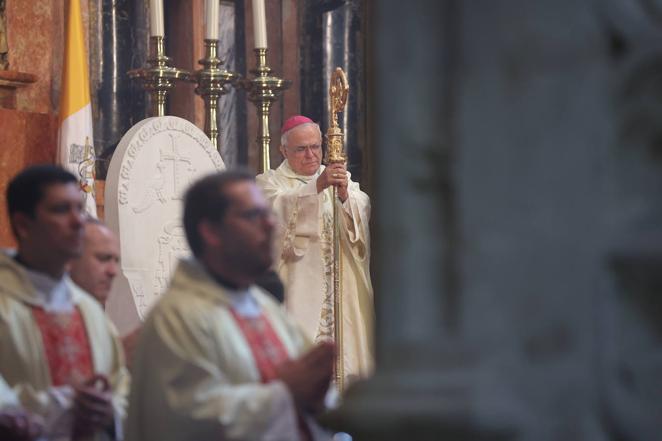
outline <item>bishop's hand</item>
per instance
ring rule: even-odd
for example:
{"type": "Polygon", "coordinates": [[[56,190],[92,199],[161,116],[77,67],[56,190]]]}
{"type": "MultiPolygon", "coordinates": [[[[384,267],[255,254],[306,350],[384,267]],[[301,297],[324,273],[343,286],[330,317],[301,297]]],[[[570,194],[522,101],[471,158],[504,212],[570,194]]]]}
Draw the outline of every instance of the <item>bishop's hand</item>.
{"type": "Polygon", "coordinates": [[[348,199],[348,187],[349,179],[345,163],[332,163],[327,166],[317,179],[317,189],[318,193],[331,186],[336,186],[340,200],[343,202],[348,199]]]}

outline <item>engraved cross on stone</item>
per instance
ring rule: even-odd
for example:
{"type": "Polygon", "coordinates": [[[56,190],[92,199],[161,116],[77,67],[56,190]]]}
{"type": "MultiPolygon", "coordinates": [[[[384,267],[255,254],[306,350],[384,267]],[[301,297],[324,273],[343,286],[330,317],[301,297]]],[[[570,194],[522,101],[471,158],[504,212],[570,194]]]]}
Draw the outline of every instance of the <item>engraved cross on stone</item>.
{"type": "Polygon", "coordinates": [[[175,135],[169,134],[171,141],[171,152],[164,152],[164,148],[160,148],[160,161],[173,161],[173,174],[174,192],[171,199],[181,199],[182,195],[182,191],[188,183],[190,174],[193,170],[193,167],[191,157],[183,154],[179,150],[175,141],[175,135]],[[180,169],[181,164],[187,164],[185,170],[180,169]]]}

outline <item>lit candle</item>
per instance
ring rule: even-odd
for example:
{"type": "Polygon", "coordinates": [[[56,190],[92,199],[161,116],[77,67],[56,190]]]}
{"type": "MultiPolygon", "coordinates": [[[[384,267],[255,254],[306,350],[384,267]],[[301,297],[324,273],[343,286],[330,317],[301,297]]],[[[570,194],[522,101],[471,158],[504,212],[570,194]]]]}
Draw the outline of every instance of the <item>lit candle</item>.
{"type": "Polygon", "coordinates": [[[266,19],[265,4],[264,0],[252,0],[253,16],[254,37],[255,43],[255,48],[267,48],[267,40],[266,19]]]}
{"type": "Polygon", "coordinates": [[[205,0],[205,39],[218,40],[219,38],[219,7],[220,3],[219,0],[205,0]]]}
{"type": "Polygon", "coordinates": [[[164,23],[163,4],[163,0],[150,0],[150,36],[164,36],[164,23]]]}

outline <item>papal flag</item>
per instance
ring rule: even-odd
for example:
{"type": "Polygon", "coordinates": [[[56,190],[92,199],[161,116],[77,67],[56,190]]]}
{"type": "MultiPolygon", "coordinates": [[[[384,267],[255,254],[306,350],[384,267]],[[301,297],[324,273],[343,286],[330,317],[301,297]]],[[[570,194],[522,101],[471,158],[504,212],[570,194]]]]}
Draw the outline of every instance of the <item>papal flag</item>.
{"type": "Polygon", "coordinates": [[[78,177],[85,197],[85,209],[91,215],[96,217],[95,189],[94,185],[95,177],[95,154],[93,144],[93,136],[92,115],[88,76],[88,68],[80,4],[80,0],[70,0],[66,34],[65,51],[60,104],[60,123],[58,149],[58,163],[78,177]]]}

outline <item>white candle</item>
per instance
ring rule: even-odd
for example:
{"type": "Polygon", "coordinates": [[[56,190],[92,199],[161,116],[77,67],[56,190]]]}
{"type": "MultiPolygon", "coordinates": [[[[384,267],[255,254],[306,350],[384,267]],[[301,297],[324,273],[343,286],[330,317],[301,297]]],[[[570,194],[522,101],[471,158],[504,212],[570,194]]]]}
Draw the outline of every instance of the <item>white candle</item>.
{"type": "Polygon", "coordinates": [[[219,12],[220,0],[205,0],[205,39],[218,40],[219,38],[219,12]]]}
{"type": "Polygon", "coordinates": [[[164,36],[164,21],[163,4],[163,0],[150,0],[150,36],[164,36]]]}
{"type": "Polygon", "coordinates": [[[254,37],[255,43],[255,48],[267,48],[267,34],[266,23],[265,0],[252,0],[253,16],[254,37]]]}

